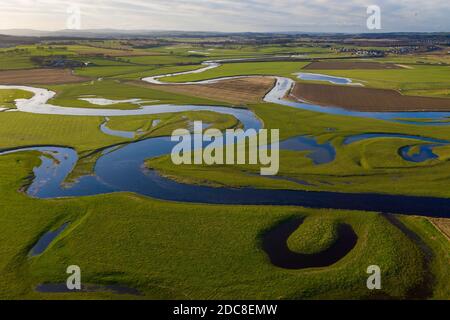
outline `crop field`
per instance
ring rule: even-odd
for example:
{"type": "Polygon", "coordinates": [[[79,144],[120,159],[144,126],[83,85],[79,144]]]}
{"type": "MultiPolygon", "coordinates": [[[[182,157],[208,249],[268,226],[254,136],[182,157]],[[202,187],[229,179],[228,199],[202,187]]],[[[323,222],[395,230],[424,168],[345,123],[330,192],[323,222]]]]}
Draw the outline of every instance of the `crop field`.
{"type": "Polygon", "coordinates": [[[179,86],[175,85],[168,87],[162,87],[158,85],[154,85],[148,84],[144,86],[147,87],[174,93],[196,96],[220,101],[224,101],[228,103],[238,105],[261,102],[266,93],[270,91],[274,84],[274,79],[269,77],[253,77],[247,78],[226,80],[219,83],[208,84],[204,85],[181,85],[179,86]]]}
{"type": "Polygon", "coordinates": [[[308,194],[370,195],[426,197],[431,205],[450,198],[450,100],[450,70],[445,56],[425,53],[404,55],[392,53],[390,47],[364,46],[364,50],[379,50],[387,53],[384,57],[359,56],[351,51],[359,47],[340,43],[299,39],[279,44],[252,39],[241,43],[234,38],[192,36],[143,39],[99,39],[45,42],[0,49],[0,128],[0,299],[208,299],[290,299],[450,299],[450,216],[445,210],[439,214],[399,212],[400,200],[384,211],[310,205],[308,194]],[[278,129],[280,137],[279,173],[275,176],[260,176],[260,164],[175,164],[171,157],[171,136],[176,129],[193,130],[195,121],[202,121],[206,128],[222,131],[260,124],[263,129],[278,129]],[[295,104],[292,96],[306,100],[305,104],[330,105],[358,111],[399,111],[399,117],[387,118],[331,113],[295,104]],[[75,292],[57,290],[66,283],[68,263],[81,266],[84,290],[75,292]],[[349,78],[365,87],[300,80],[295,74],[301,72],[349,78]],[[305,204],[298,205],[270,202],[277,192],[305,192],[305,204]],[[377,264],[382,271],[382,290],[367,290],[367,267],[377,264]],[[277,264],[280,252],[318,265],[287,267],[277,264]],[[280,78],[293,81],[293,87],[271,102],[266,95],[281,87],[280,78]],[[246,199],[264,191],[264,200],[250,206],[229,200],[236,194],[246,199]],[[216,66],[199,73],[209,60],[251,58],[257,61],[219,61],[216,66]],[[54,92],[45,100],[46,91],[18,90],[7,85],[23,85],[54,92]],[[35,255],[36,246],[52,231],[55,236],[35,255]],[[231,76],[250,76],[207,83],[182,84],[231,76]],[[44,58],[63,63],[63,67],[38,64],[44,58]],[[420,117],[414,113],[425,110],[447,112],[438,118],[433,111],[420,117]],[[157,76],[158,83],[150,83],[143,78],[157,76]],[[333,252],[337,258],[323,264],[333,252]],[[289,141],[299,148],[285,147],[289,141]],[[347,252],[337,250],[347,244],[347,252]],[[205,199],[196,201],[204,191],[205,199]]]}
{"type": "Polygon", "coordinates": [[[390,89],[397,90],[406,95],[420,92],[424,95],[436,96],[436,90],[448,90],[448,76],[450,72],[450,66],[444,65],[443,66],[427,65],[410,65],[410,68],[395,69],[373,70],[314,70],[315,73],[320,73],[328,75],[350,78],[356,81],[362,81],[365,86],[372,88],[390,89]]]}
{"type": "Polygon", "coordinates": [[[431,97],[404,95],[397,91],[390,89],[379,89],[356,87],[342,87],[318,84],[298,83],[293,89],[291,94],[292,98],[313,102],[320,105],[329,106],[337,106],[352,110],[365,111],[384,111],[388,112],[403,111],[447,111],[450,107],[450,103],[449,99],[440,97],[431,97]]]}
{"type": "Polygon", "coordinates": [[[29,56],[18,56],[14,53],[5,53],[0,51],[0,57],[1,55],[0,64],[0,70],[6,70],[23,69],[32,68],[36,66],[31,62],[31,61],[29,56]]]}
{"type": "Polygon", "coordinates": [[[167,65],[171,64],[182,65],[196,64],[204,60],[202,57],[194,56],[187,56],[165,55],[158,56],[156,55],[149,56],[125,57],[122,59],[133,64],[146,65],[167,65]]]}
{"type": "Polygon", "coordinates": [[[63,83],[84,82],[90,79],[73,75],[72,70],[50,69],[34,69],[32,70],[28,70],[0,71],[0,84],[24,85],[31,84],[58,84],[63,83]]]}
{"type": "Polygon", "coordinates": [[[218,46],[216,45],[199,45],[194,42],[200,39],[193,39],[193,43],[174,44],[170,46],[151,49],[146,49],[147,52],[151,52],[156,55],[161,53],[178,55],[201,56],[209,58],[239,58],[261,56],[286,55],[290,54],[295,55],[322,56],[333,54],[333,53],[329,48],[325,48],[318,46],[310,47],[294,46],[286,47],[274,45],[236,45],[230,44],[218,46]]]}

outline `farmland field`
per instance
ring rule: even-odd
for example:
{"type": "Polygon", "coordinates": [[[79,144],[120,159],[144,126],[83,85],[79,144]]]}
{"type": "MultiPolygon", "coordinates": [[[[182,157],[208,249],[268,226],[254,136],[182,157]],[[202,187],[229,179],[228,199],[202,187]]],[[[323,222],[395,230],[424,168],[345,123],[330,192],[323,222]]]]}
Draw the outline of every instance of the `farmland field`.
{"type": "Polygon", "coordinates": [[[0,71],[0,84],[56,84],[61,83],[84,82],[88,80],[88,79],[82,77],[74,76],[70,70],[50,69],[35,69],[31,70],[0,71]]]}
{"type": "Polygon", "coordinates": [[[438,97],[427,97],[421,96],[403,95],[399,92],[391,89],[379,89],[355,87],[341,87],[317,84],[302,83],[298,83],[292,91],[292,96],[295,100],[297,98],[304,100],[327,106],[336,106],[361,111],[422,111],[445,111],[449,109],[450,105],[449,99],[438,97]]]}
{"type": "Polygon", "coordinates": [[[406,94],[417,92],[416,90],[420,90],[425,95],[435,96],[435,90],[442,90],[448,88],[448,75],[450,71],[450,66],[445,65],[437,66],[410,65],[410,68],[377,70],[314,70],[315,73],[320,73],[329,75],[349,78],[361,81],[368,87],[399,90],[402,94],[406,94]],[[428,90],[431,93],[427,94],[428,90]]]}
{"type": "Polygon", "coordinates": [[[156,85],[146,84],[145,87],[153,88],[158,90],[162,90],[174,93],[178,93],[200,97],[205,97],[238,105],[249,103],[254,103],[261,102],[264,95],[274,86],[274,79],[270,77],[248,77],[250,78],[233,79],[221,81],[220,83],[201,85],[179,86],[175,85],[168,87],[163,87],[156,85]]]}
{"type": "MultiPolygon", "coordinates": [[[[363,49],[390,52],[378,58],[352,53],[356,46],[340,42],[288,37],[277,44],[255,38],[189,37],[170,36],[157,38],[49,40],[0,49],[0,282],[0,299],[257,299],[450,299],[449,238],[450,184],[450,71],[447,56],[427,52],[400,54],[375,42],[363,49]],[[197,120],[206,127],[223,133],[227,129],[279,129],[279,170],[275,176],[260,176],[260,165],[247,163],[175,164],[171,152],[175,139],[192,135],[197,120]],[[83,290],[73,292],[65,290],[67,264],[77,264],[83,272],[83,290]],[[383,286],[381,290],[369,290],[366,285],[368,266],[380,266],[383,286]],[[299,78],[299,73],[321,75],[313,80],[299,78]],[[279,254],[288,253],[295,263],[279,254]],[[174,130],[186,130],[171,138],[174,130]],[[276,263],[280,258],[289,268],[276,263]],[[50,234],[53,238],[42,245],[50,234]]],[[[185,153],[190,158],[206,148],[201,144],[185,153]]]]}
{"type": "Polygon", "coordinates": [[[305,66],[309,63],[305,62],[255,62],[253,63],[233,63],[225,64],[215,69],[209,70],[203,73],[197,74],[183,75],[162,79],[168,82],[180,82],[197,81],[207,79],[244,75],[281,75],[292,76],[292,73],[300,71],[305,66]]]}

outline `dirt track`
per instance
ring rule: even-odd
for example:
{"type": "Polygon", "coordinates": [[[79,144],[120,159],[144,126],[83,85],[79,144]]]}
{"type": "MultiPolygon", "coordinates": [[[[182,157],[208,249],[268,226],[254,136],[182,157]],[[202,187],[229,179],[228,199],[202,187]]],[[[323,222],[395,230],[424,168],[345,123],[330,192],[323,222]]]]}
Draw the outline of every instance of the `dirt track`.
{"type": "Polygon", "coordinates": [[[302,100],[325,106],[335,106],[358,111],[450,111],[450,99],[442,98],[411,96],[405,96],[394,90],[376,89],[356,87],[297,83],[291,93],[290,98],[296,100],[302,100]]]}
{"type": "Polygon", "coordinates": [[[346,70],[363,69],[368,70],[389,69],[402,69],[402,67],[398,65],[394,64],[385,63],[369,62],[360,62],[334,61],[332,62],[313,62],[302,69],[307,70],[346,70]]]}
{"type": "Polygon", "coordinates": [[[47,84],[59,84],[66,83],[83,82],[89,80],[89,79],[73,75],[71,70],[65,69],[31,69],[29,70],[20,70],[0,71],[0,84],[5,85],[24,85],[47,84]]]}
{"type": "Polygon", "coordinates": [[[162,91],[184,94],[199,97],[226,102],[239,105],[240,104],[255,103],[260,102],[267,92],[271,90],[275,82],[275,78],[265,77],[249,77],[251,78],[246,78],[227,80],[212,84],[207,84],[199,85],[195,84],[189,85],[156,85],[143,82],[134,82],[132,83],[162,91]]]}

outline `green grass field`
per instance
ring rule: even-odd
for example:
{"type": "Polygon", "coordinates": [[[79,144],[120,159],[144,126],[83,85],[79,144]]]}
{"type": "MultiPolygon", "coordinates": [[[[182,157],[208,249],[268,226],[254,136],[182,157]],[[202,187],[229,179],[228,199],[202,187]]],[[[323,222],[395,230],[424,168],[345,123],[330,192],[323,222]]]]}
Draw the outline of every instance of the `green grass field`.
{"type": "Polygon", "coordinates": [[[9,90],[0,90],[0,108],[15,108],[15,100],[18,99],[28,99],[32,97],[32,93],[26,91],[20,90],[11,90],[7,89],[9,90]]]}
{"type": "Polygon", "coordinates": [[[0,51],[0,70],[8,70],[23,69],[27,69],[34,68],[35,66],[31,61],[29,56],[25,55],[18,55],[14,53],[4,53],[0,51]]]}
{"type": "Polygon", "coordinates": [[[337,219],[330,217],[325,218],[322,216],[313,216],[305,219],[302,225],[288,238],[287,243],[289,249],[294,252],[308,254],[312,254],[322,252],[336,242],[338,237],[337,230],[337,219]]]}
{"type": "Polygon", "coordinates": [[[201,57],[178,56],[172,55],[162,55],[160,56],[152,55],[150,56],[126,57],[121,57],[125,60],[132,63],[144,65],[167,65],[174,64],[178,65],[189,64],[195,64],[205,60],[201,57]]]}
{"type": "Polygon", "coordinates": [[[15,112],[2,112],[0,115],[2,125],[0,127],[0,149],[8,149],[20,146],[45,145],[45,144],[66,146],[70,145],[81,151],[86,150],[93,150],[123,141],[123,139],[106,135],[99,130],[99,126],[103,122],[103,118],[99,117],[77,117],[36,115],[27,113],[15,112]]]}
{"type": "MultiPolygon", "coordinates": [[[[369,213],[292,208],[189,205],[157,201],[129,194],[110,195],[75,199],[41,200],[31,199],[17,192],[35,161],[35,154],[0,157],[1,184],[6,196],[1,198],[1,240],[0,277],[3,283],[2,298],[33,298],[56,299],[81,298],[111,298],[115,296],[107,293],[75,294],[46,294],[33,292],[33,288],[39,283],[58,283],[64,281],[66,263],[76,263],[82,268],[84,283],[99,284],[119,283],[138,289],[147,295],[142,298],[234,299],[369,298],[372,294],[365,287],[366,267],[377,263],[383,270],[383,291],[376,294],[393,298],[411,297],[408,292],[423,285],[422,273],[427,272],[423,254],[417,245],[380,215],[369,213]],[[279,222],[293,216],[303,216],[330,221],[344,221],[352,225],[359,237],[357,247],[347,256],[334,266],[315,270],[285,270],[271,266],[260,246],[260,240],[264,232],[279,222]],[[69,226],[43,254],[34,258],[27,258],[27,252],[39,236],[47,230],[55,228],[65,222],[71,222],[69,226]],[[17,212],[21,212],[21,220],[17,221],[17,212]]],[[[428,240],[438,250],[447,251],[448,245],[435,230],[427,228],[433,240],[428,240]]],[[[435,297],[444,297],[448,282],[445,277],[437,279],[435,297]]],[[[445,256],[434,256],[432,268],[445,265],[445,256]]],[[[410,224],[419,225],[420,220],[408,216],[410,224]]]]}
{"type": "Polygon", "coordinates": [[[315,70],[312,72],[330,75],[350,78],[357,82],[361,82],[368,87],[399,90],[402,94],[436,96],[448,96],[448,90],[450,83],[450,66],[411,65],[409,69],[370,70],[315,70]]]}
{"type": "Polygon", "coordinates": [[[141,71],[121,74],[113,76],[113,78],[128,80],[139,80],[146,77],[157,76],[157,75],[174,73],[195,70],[201,68],[201,66],[197,65],[174,66],[168,66],[158,67],[150,69],[146,69],[141,71]]]}
{"type": "Polygon", "coordinates": [[[171,114],[172,113],[148,116],[143,116],[111,117],[107,127],[117,130],[130,131],[135,131],[142,130],[143,134],[152,133],[152,136],[169,136],[172,132],[178,128],[188,128],[190,123],[194,121],[202,121],[211,125],[209,128],[216,128],[222,130],[235,127],[239,125],[239,121],[232,116],[208,111],[203,111],[199,112],[187,112],[171,114]],[[160,120],[157,125],[153,126],[155,120],[160,120]]]}
{"type": "Polygon", "coordinates": [[[279,176],[294,178],[306,181],[313,185],[306,186],[286,180],[277,180],[247,174],[250,173],[259,173],[260,165],[243,165],[225,166],[219,165],[207,166],[189,165],[175,166],[167,156],[148,160],[148,166],[159,171],[164,175],[179,181],[220,186],[224,185],[236,187],[251,186],[262,188],[285,188],[347,192],[371,192],[450,197],[446,187],[450,178],[443,172],[450,172],[447,152],[449,148],[442,148],[442,156],[438,159],[420,163],[407,162],[398,155],[398,149],[406,145],[418,145],[419,141],[396,138],[378,138],[363,141],[344,146],[341,141],[346,137],[362,133],[381,133],[414,134],[420,136],[450,140],[450,127],[439,127],[438,132],[434,127],[407,125],[365,118],[356,118],[317,113],[269,104],[261,104],[250,106],[264,122],[266,129],[282,128],[280,134],[281,139],[302,135],[316,136],[319,142],[331,141],[336,149],[336,159],[329,164],[315,165],[307,156],[307,152],[280,151],[280,169],[279,176]],[[334,129],[331,133],[328,128],[334,129]]]}
{"type": "Polygon", "coordinates": [[[307,62],[253,62],[251,63],[233,63],[225,64],[217,68],[209,70],[205,72],[197,74],[182,75],[178,76],[162,78],[162,81],[171,82],[180,82],[197,81],[206,79],[242,75],[271,75],[292,76],[292,73],[301,71],[304,66],[308,64],[307,62]]]}
{"type": "MultiPolygon", "coordinates": [[[[162,201],[130,193],[124,193],[46,200],[29,197],[23,191],[41,160],[35,151],[0,156],[0,278],[1,284],[0,299],[378,299],[450,299],[450,243],[425,217],[390,215],[368,212],[293,207],[206,205],[162,201]],[[358,237],[357,245],[348,255],[330,267],[289,271],[272,265],[262,247],[263,236],[273,228],[292,217],[303,217],[305,222],[287,239],[287,246],[294,252],[312,254],[324,251],[337,241],[337,227],[343,223],[351,225],[358,237]],[[40,293],[35,290],[38,284],[66,282],[66,267],[73,264],[81,266],[83,283],[94,285],[122,285],[139,290],[143,296],[119,295],[110,292],[74,293],[40,293]],[[58,229],[64,223],[70,224],[41,255],[29,258],[28,252],[45,232],[58,229]],[[367,269],[371,265],[380,265],[382,272],[382,290],[374,292],[366,289],[367,269]]],[[[336,148],[336,159],[329,164],[314,165],[306,152],[281,151],[279,177],[289,180],[265,178],[258,175],[259,166],[244,165],[226,166],[174,166],[168,156],[147,160],[146,165],[173,179],[190,183],[220,186],[315,190],[346,192],[369,192],[450,197],[450,147],[436,147],[438,158],[421,163],[406,162],[397,153],[402,146],[422,144],[416,140],[397,138],[378,138],[342,145],[345,137],[363,133],[398,133],[450,140],[450,126],[426,126],[402,124],[378,120],[316,113],[272,104],[260,103],[248,106],[262,121],[266,129],[280,129],[281,139],[302,135],[315,136],[320,143],[329,142],[336,148]],[[311,185],[296,184],[291,178],[306,181],[311,185]]],[[[90,60],[96,65],[75,70],[76,74],[93,78],[85,83],[45,86],[58,93],[49,103],[69,107],[134,109],[140,106],[128,103],[100,107],[78,99],[84,96],[121,100],[137,98],[157,104],[229,105],[222,102],[151,89],[134,80],[147,76],[198,69],[201,61],[213,58],[263,56],[281,54],[306,54],[310,56],[338,56],[329,48],[317,46],[237,45],[232,44],[222,47],[197,45],[198,40],[189,38],[186,43],[145,49],[134,49],[115,40],[81,42],[75,45],[19,46],[14,55],[12,49],[0,49],[0,69],[34,68],[29,57],[64,55],[71,59],[90,60]]],[[[99,129],[105,117],[52,116],[15,112],[0,112],[0,150],[25,146],[44,145],[70,146],[78,152],[80,159],[66,181],[71,181],[91,173],[102,149],[132,140],[103,134],[99,129]]],[[[416,64],[404,58],[414,69],[326,71],[322,72],[362,80],[370,87],[401,89],[403,93],[446,96],[449,85],[448,66],[416,64]]],[[[233,117],[204,111],[144,116],[110,117],[107,127],[118,130],[142,132],[136,139],[170,135],[174,129],[189,127],[192,121],[201,120],[221,130],[242,125],[233,117]]],[[[259,62],[255,63],[230,63],[204,73],[165,78],[169,82],[192,81],[235,75],[277,75],[291,77],[309,62],[259,62]]],[[[29,98],[30,93],[14,90],[0,90],[0,106],[13,107],[14,98],[29,98]]]]}
{"type": "MultiPolygon", "coordinates": [[[[261,57],[269,55],[306,55],[311,56],[332,54],[332,51],[328,48],[323,48],[318,46],[312,47],[292,46],[262,45],[236,45],[230,44],[219,47],[212,45],[198,45],[194,43],[188,44],[184,43],[184,44],[173,45],[164,47],[159,47],[145,50],[151,52],[157,55],[162,53],[181,56],[203,56],[209,58],[241,58],[257,56],[261,57]]],[[[196,41],[194,38],[192,41],[196,41]]]]}
{"type": "Polygon", "coordinates": [[[197,65],[175,66],[162,66],[128,65],[118,65],[96,66],[83,68],[75,70],[75,74],[81,76],[93,78],[114,78],[121,79],[138,80],[142,78],[156,75],[179,72],[194,70],[201,67],[197,65]]]}
{"type": "Polygon", "coordinates": [[[129,109],[136,109],[140,106],[129,102],[118,103],[108,106],[93,104],[87,101],[79,100],[81,98],[91,97],[115,100],[142,99],[144,105],[167,104],[181,104],[204,105],[227,105],[222,102],[165,92],[147,88],[135,85],[122,83],[118,80],[103,80],[83,83],[79,84],[69,84],[50,86],[46,87],[58,93],[49,103],[56,105],[71,107],[96,108],[129,109]]]}

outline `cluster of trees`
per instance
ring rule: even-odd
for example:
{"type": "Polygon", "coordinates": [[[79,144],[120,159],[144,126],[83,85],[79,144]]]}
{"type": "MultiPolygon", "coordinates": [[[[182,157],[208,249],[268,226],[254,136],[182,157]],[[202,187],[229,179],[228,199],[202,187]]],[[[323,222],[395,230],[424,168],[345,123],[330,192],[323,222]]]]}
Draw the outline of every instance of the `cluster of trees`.
{"type": "Polygon", "coordinates": [[[34,56],[29,59],[36,65],[47,67],[62,68],[72,68],[81,67],[85,66],[85,63],[80,61],[67,59],[66,56],[56,56],[46,57],[38,56],[34,56]]]}
{"type": "Polygon", "coordinates": [[[25,55],[23,54],[28,54],[31,52],[27,49],[21,48],[16,48],[7,50],[3,51],[0,51],[0,54],[5,54],[9,55],[11,54],[15,55],[20,54],[25,55]]]}

